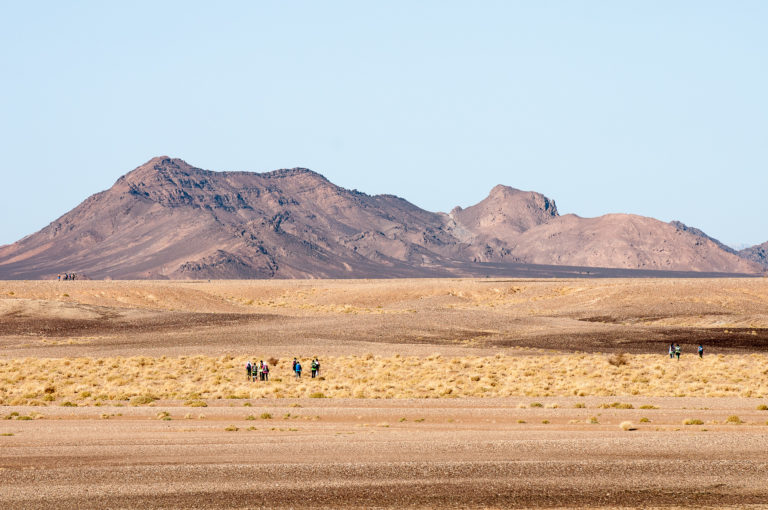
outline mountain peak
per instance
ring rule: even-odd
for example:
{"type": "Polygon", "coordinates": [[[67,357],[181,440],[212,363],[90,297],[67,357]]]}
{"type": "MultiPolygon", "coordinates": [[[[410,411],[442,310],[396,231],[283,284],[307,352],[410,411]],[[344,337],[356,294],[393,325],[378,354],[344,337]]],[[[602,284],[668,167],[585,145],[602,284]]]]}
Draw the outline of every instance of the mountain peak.
{"type": "Polygon", "coordinates": [[[470,230],[477,232],[483,237],[504,239],[512,237],[538,225],[546,223],[559,215],[554,201],[539,193],[521,190],[500,184],[494,187],[486,198],[479,203],[462,210],[453,209],[451,216],[459,223],[470,230]]]}
{"type": "Polygon", "coordinates": [[[498,184],[492,188],[488,196],[489,197],[506,197],[521,193],[525,193],[518,189],[508,186],[502,184],[498,184]]]}

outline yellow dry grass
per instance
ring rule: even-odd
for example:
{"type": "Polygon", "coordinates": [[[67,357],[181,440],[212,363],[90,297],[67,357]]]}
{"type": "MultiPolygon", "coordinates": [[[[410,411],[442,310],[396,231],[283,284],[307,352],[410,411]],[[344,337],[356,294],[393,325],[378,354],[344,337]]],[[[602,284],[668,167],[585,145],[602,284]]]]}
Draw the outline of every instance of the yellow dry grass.
{"type": "MultiPolygon", "coordinates": [[[[200,402],[223,399],[292,398],[435,398],[535,396],[613,396],[768,397],[768,356],[763,354],[710,356],[702,359],[687,355],[679,362],[660,355],[626,355],[626,364],[615,366],[604,354],[560,354],[529,356],[444,357],[437,354],[427,357],[342,356],[322,359],[321,378],[310,379],[308,369],[299,381],[291,373],[289,360],[282,360],[272,369],[270,382],[247,382],[244,368],[247,358],[230,356],[132,357],[45,359],[32,358],[0,360],[0,405],[96,405],[110,401],[123,401],[130,405],[150,405],[158,399],[200,402]]],[[[303,365],[308,368],[310,360],[303,360],[303,365]]]]}

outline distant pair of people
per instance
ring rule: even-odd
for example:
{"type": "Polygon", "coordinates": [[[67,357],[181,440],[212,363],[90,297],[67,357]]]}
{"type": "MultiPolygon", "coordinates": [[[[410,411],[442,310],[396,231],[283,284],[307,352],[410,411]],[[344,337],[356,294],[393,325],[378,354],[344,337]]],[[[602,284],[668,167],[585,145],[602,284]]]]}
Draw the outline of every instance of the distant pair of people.
{"type": "MultiPolygon", "coordinates": [[[[319,375],[320,365],[319,361],[316,356],[311,363],[311,377],[315,378],[319,375]]],[[[293,358],[293,369],[296,379],[301,378],[302,368],[300,361],[296,358],[293,358]]]]}
{"type": "Polygon", "coordinates": [[[57,278],[59,281],[64,280],[75,280],[77,277],[76,273],[65,273],[63,274],[59,274],[58,273],[57,278]]]}
{"type": "Polygon", "coordinates": [[[254,383],[257,379],[261,381],[268,381],[269,373],[269,368],[268,364],[260,360],[258,364],[248,361],[246,364],[247,380],[254,381],[254,383]]]}

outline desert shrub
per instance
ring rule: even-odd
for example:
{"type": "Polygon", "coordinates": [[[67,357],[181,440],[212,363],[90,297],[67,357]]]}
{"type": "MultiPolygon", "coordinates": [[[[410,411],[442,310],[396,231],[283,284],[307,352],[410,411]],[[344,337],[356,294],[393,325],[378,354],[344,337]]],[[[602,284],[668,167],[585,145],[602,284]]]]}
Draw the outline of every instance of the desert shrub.
{"type": "Polygon", "coordinates": [[[574,406],[574,408],[584,408],[586,407],[585,403],[576,403],[574,406]]]}
{"type": "Polygon", "coordinates": [[[277,358],[271,357],[267,360],[270,366],[278,366],[276,365],[280,362],[279,361],[277,358]]]}
{"type": "Polygon", "coordinates": [[[546,420],[542,420],[542,424],[549,424],[550,422],[551,421],[544,419],[546,420]]]}
{"type": "Polygon", "coordinates": [[[256,419],[254,415],[249,415],[244,419],[251,421],[256,419]]]}
{"type": "Polygon", "coordinates": [[[63,407],[77,407],[77,404],[73,403],[69,401],[66,401],[59,404],[63,407]]]}
{"type": "Polygon", "coordinates": [[[309,398],[325,398],[325,396],[323,393],[319,392],[314,392],[309,395],[309,398]]]}
{"type": "Polygon", "coordinates": [[[53,386],[48,386],[44,389],[44,393],[48,394],[52,394],[56,392],[56,388],[53,386]]]}
{"type": "Polygon", "coordinates": [[[703,425],[703,421],[699,419],[695,419],[690,418],[683,420],[683,425],[703,425]]]}
{"type": "Polygon", "coordinates": [[[614,402],[609,404],[605,403],[600,406],[602,408],[628,409],[632,409],[635,407],[631,404],[627,403],[614,402]]]}
{"type": "Polygon", "coordinates": [[[543,407],[543,404],[538,402],[532,402],[531,404],[530,402],[530,407],[533,408],[539,408],[543,407]]]}
{"type": "Polygon", "coordinates": [[[208,405],[205,401],[201,400],[189,400],[184,403],[185,406],[192,407],[207,407],[208,405]]]}
{"type": "Polygon", "coordinates": [[[653,409],[658,409],[658,407],[653,405],[646,404],[639,407],[639,409],[646,409],[644,410],[653,409]]]}
{"type": "Polygon", "coordinates": [[[631,421],[624,421],[619,424],[620,428],[625,431],[629,431],[634,429],[633,424],[631,421]]]}
{"type": "Polygon", "coordinates": [[[149,395],[142,395],[140,396],[136,396],[131,398],[129,402],[131,406],[136,406],[149,404],[157,400],[157,398],[153,396],[149,395]]]}
{"type": "Polygon", "coordinates": [[[262,419],[272,419],[272,415],[270,413],[266,412],[265,412],[260,415],[261,420],[262,419]]]}
{"type": "Polygon", "coordinates": [[[608,362],[610,364],[617,367],[627,365],[629,364],[629,360],[626,353],[619,353],[609,357],[608,362]]]}
{"type": "Polygon", "coordinates": [[[651,421],[647,418],[647,417],[643,417],[638,420],[642,423],[647,423],[651,421]]]}
{"type": "Polygon", "coordinates": [[[733,424],[739,424],[743,423],[739,416],[735,415],[731,415],[726,419],[726,423],[733,424]]]}
{"type": "Polygon", "coordinates": [[[223,430],[228,431],[237,431],[240,429],[234,425],[230,425],[223,430]]]}
{"type": "Polygon", "coordinates": [[[599,422],[598,418],[594,416],[593,416],[589,418],[585,421],[589,424],[598,424],[599,422]]]}
{"type": "Polygon", "coordinates": [[[764,404],[760,404],[762,405],[758,405],[756,409],[760,411],[763,411],[768,410],[768,405],[764,404]]]}

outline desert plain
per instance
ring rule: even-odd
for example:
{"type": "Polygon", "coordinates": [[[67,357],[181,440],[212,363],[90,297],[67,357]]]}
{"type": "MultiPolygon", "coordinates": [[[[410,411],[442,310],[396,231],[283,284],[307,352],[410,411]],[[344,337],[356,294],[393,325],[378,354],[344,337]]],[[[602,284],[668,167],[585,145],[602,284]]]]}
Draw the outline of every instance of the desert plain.
{"type": "Polygon", "coordinates": [[[0,289],[0,508],[648,508],[768,508],[768,279],[480,279],[220,281],[2,281],[0,289]],[[246,380],[245,361],[267,360],[272,367],[269,382],[246,380]],[[298,357],[306,369],[299,380],[291,373],[291,359],[298,357]],[[679,361],[666,355],[670,342],[682,345],[679,361]],[[310,359],[320,359],[320,377],[309,378],[310,359]],[[706,348],[702,360],[695,353],[699,342],[706,348]]]}

